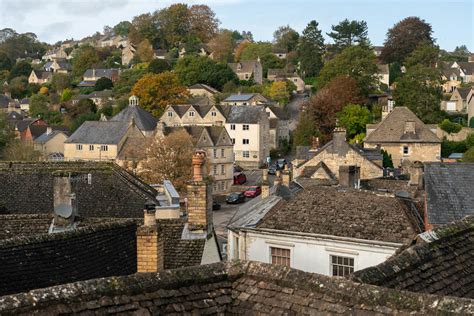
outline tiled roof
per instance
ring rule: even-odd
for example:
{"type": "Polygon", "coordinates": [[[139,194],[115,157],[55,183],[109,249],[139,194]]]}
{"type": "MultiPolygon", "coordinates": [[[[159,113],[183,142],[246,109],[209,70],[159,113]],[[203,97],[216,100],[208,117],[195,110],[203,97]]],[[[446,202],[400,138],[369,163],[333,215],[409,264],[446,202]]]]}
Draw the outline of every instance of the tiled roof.
{"type": "Polygon", "coordinates": [[[251,99],[257,95],[256,93],[243,93],[241,94],[232,94],[223,101],[226,102],[238,102],[247,101],[251,99]]]}
{"type": "Polygon", "coordinates": [[[111,121],[120,121],[131,122],[133,118],[136,125],[140,130],[147,131],[153,131],[156,127],[157,121],[150,113],[138,106],[133,105],[129,105],[111,119],[111,121]]]}
{"type": "Polygon", "coordinates": [[[208,85],[204,84],[197,83],[199,84],[195,84],[189,87],[189,89],[203,89],[209,92],[214,94],[220,92],[218,91],[212,87],[208,85]]]}
{"type": "Polygon", "coordinates": [[[270,212],[258,227],[293,232],[300,232],[353,238],[405,244],[410,242],[417,233],[403,206],[394,197],[380,196],[373,193],[353,190],[345,190],[335,187],[314,187],[306,188],[296,197],[282,207],[270,212]]]}
{"type": "Polygon", "coordinates": [[[466,100],[467,97],[472,88],[473,87],[466,87],[464,88],[461,87],[457,88],[457,90],[458,91],[460,95],[463,100],[466,100]]]}
{"type": "Polygon", "coordinates": [[[266,107],[269,108],[278,119],[283,120],[289,120],[289,116],[287,112],[282,108],[280,106],[270,105],[266,107]]]}
{"type": "Polygon", "coordinates": [[[238,211],[235,213],[239,215],[231,219],[227,227],[239,228],[243,228],[250,227],[252,228],[257,226],[267,213],[275,207],[283,200],[281,196],[271,195],[268,198],[262,199],[261,196],[255,198],[250,201],[243,206],[239,207],[238,211]]]}
{"type": "Polygon", "coordinates": [[[239,73],[249,73],[253,72],[254,68],[258,62],[259,61],[253,60],[249,60],[247,61],[241,61],[237,63],[228,63],[228,65],[234,72],[239,73]]]}
{"type": "Polygon", "coordinates": [[[67,139],[65,143],[94,144],[118,144],[122,139],[125,135],[127,131],[130,126],[130,122],[118,121],[86,121],[67,139]]]}
{"type": "Polygon", "coordinates": [[[457,63],[466,75],[474,75],[474,63],[472,62],[457,62],[457,63]]]}
{"type": "Polygon", "coordinates": [[[261,119],[262,112],[264,113],[265,111],[263,106],[231,106],[230,111],[227,117],[227,123],[231,123],[244,124],[246,123],[251,124],[257,124],[261,119]]]}
{"type": "Polygon", "coordinates": [[[0,107],[7,108],[10,101],[11,103],[12,99],[5,95],[0,94],[0,107]]]}
{"type": "Polygon", "coordinates": [[[193,139],[196,143],[205,131],[210,137],[211,142],[215,145],[218,141],[221,134],[226,128],[222,126],[190,126],[168,127],[168,126],[164,128],[165,135],[169,134],[176,131],[183,130],[187,132],[193,139]]]}
{"type": "Polygon", "coordinates": [[[474,195],[472,189],[474,174],[474,163],[424,163],[424,179],[426,195],[426,202],[428,222],[433,225],[440,224],[445,224],[457,220],[459,220],[468,215],[474,215],[474,195]]]}
{"type": "Polygon", "coordinates": [[[364,141],[370,143],[394,143],[405,142],[428,143],[441,143],[441,140],[411,111],[406,107],[395,107],[378,126],[378,127],[367,136],[364,141]],[[405,133],[405,123],[409,121],[415,122],[415,133],[405,133]]]}
{"type": "Polygon", "coordinates": [[[87,69],[84,74],[84,77],[92,77],[95,70],[95,77],[105,77],[111,79],[113,76],[118,74],[120,70],[112,68],[110,69],[87,69]]]}
{"type": "Polygon", "coordinates": [[[57,135],[63,133],[64,135],[64,132],[59,130],[55,130],[50,133],[51,134],[44,133],[36,138],[34,140],[35,143],[42,144],[46,143],[57,135]]]}
{"type": "Polygon", "coordinates": [[[434,294],[464,297],[474,299],[474,217],[470,216],[461,221],[446,225],[421,234],[419,238],[420,242],[397,255],[376,266],[355,272],[350,278],[357,282],[366,283],[401,290],[434,294]]]}
{"type": "MultiPolygon", "coordinates": [[[[48,71],[44,71],[34,70],[33,71],[38,79],[45,80],[51,79],[52,77],[52,72],[48,71]]],[[[50,63],[52,63],[51,61],[50,63]]],[[[46,68],[46,65],[45,66],[46,68]]]]}
{"type": "Polygon", "coordinates": [[[389,74],[389,65],[387,64],[377,64],[377,69],[378,67],[377,74],[381,75],[379,74],[389,74]]]}

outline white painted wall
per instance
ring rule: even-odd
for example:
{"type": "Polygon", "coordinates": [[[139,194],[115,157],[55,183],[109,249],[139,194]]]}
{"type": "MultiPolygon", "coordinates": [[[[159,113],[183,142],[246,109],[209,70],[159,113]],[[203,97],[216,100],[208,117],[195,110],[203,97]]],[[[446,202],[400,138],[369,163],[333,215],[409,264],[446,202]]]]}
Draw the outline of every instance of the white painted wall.
{"type": "Polygon", "coordinates": [[[236,233],[230,230],[228,232],[228,242],[227,246],[228,260],[236,259],[237,252],[235,250],[236,237],[239,237],[239,259],[258,261],[266,263],[271,263],[270,252],[270,247],[274,247],[290,249],[291,253],[291,267],[309,272],[327,275],[331,275],[330,256],[334,255],[354,258],[354,271],[360,270],[383,262],[389,257],[394,254],[398,247],[376,245],[360,242],[341,241],[328,238],[321,238],[300,236],[269,234],[265,234],[253,231],[236,233]]]}

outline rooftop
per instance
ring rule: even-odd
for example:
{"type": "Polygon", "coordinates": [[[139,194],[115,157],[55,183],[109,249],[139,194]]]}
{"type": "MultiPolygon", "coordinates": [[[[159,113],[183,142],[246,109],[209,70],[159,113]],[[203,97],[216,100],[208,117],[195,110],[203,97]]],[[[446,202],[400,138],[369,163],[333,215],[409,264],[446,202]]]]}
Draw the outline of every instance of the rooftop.
{"type": "Polygon", "coordinates": [[[116,145],[121,141],[126,134],[128,130],[132,123],[125,121],[86,121],[67,139],[65,143],[90,144],[112,144],[116,145]]]}
{"type": "Polygon", "coordinates": [[[133,120],[138,128],[143,131],[154,131],[156,127],[157,121],[150,113],[140,107],[136,105],[130,105],[125,108],[118,114],[111,118],[111,121],[117,121],[130,122],[133,120]]]}
{"type": "Polygon", "coordinates": [[[261,114],[264,113],[264,107],[255,105],[256,106],[231,106],[229,115],[228,114],[226,123],[231,124],[246,124],[244,123],[251,124],[257,124],[261,119],[261,114]]]}
{"type": "Polygon", "coordinates": [[[237,94],[232,94],[223,101],[225,102],[238,102],[247,101],[258,95],[257,93],[241,93],[237,94]]]}

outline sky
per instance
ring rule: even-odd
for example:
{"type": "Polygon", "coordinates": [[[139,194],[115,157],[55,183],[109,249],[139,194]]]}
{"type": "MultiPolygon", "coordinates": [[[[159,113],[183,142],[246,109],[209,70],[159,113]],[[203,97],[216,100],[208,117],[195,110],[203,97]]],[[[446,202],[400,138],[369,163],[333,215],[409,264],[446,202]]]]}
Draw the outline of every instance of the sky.
{"type": "MultiPolygon", "coordinates": [[[[221,22],[220,27],[231,29],[251,31],[257,41],[269,41],[273,39],[273,33],[279,26],[289,25],[300,33],[310,20],[317,20],[324,34],[330,32],[331,26],[346,18],[350,20],[364,20],[368,23],[369,37],[373,45],[382,45],[385,39],[387,30],[403,18],[417,15],[432,25],[435,37],[441,48],[450,51],[462,44],[466,45],[470,51],[474,51],[474,0],[324,0],[207,0],[196,1],[180,1],[189,4],[207,4],[212,8],[221,22]]],[[[134,16],[160,9],[178,1],[162,0],[0,0],[0,29],[11,28],[20,33],[33,32],[43,41],[51,43],[66,39],[78,39],[103,30],[104,25],[113,26],[122,20],[131,20],[134,16]]]]}

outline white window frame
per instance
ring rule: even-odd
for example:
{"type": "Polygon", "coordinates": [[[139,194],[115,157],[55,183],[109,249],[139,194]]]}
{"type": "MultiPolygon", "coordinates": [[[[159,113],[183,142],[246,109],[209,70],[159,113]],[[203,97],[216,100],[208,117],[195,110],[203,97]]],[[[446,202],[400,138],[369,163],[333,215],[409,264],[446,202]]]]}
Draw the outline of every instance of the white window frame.
{"type": "Polygon", "coordinates": [[[352,268],[352,270],[349,274],[355,272],[353,271],[357,271],[356,268],[356,257],[346,254],[329,253],[329,276],[336,276],[343,277],[346,275],[334,275],[334,265],[332,261],[333,257],[348,259],[353,261],[353,263],[352,267],[350,265],[340,264],[334,264],[338,266],[339,266],[352,268]]]}
{"type": "Polygon", "coordinates": [[[250,158],[250,151],[242,151],[242,157],[245,158],[250,158]]]}
{"type": "Polygon", "coordinates": [[[403,156],[409,156],[410,154],[410,150],[409,146],[405,145],[403,146],[402,147],[402,152],[403,156]],[[406,148],[406,152],[405,154],[405,150],[406,148]]]}
{"type": "Polygon", "coordinates": [[[275,265],[279,265],[278,264],[274,264],[272,258],[272,248],[277,249],[288,250],[289,252],[289,260],[290,262],[289,267],[293,267],[294,265],[293,260],[293,256],[292,249],[294,249],[294,248],[286,246],[270,244],[268,247],[268,259],[269,264],[275,265]]]}

